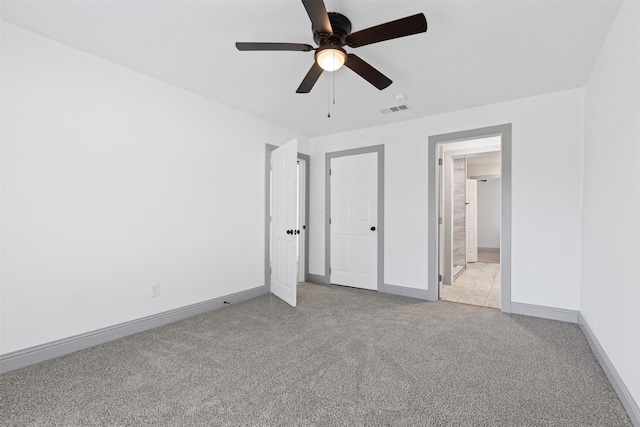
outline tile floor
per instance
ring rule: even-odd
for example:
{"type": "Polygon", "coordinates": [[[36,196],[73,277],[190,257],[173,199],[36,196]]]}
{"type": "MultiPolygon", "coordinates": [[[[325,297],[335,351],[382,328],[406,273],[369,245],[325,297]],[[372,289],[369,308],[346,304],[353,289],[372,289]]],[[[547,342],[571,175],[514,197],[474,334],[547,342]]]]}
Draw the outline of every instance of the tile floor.
{"type": "Polygon", "coordinates": [[[452,285],[443,285],[441,299],[446,301],[463,303],[488,307],[499,308],[500,292],[500,265],[495,263],[489,263],[478,262],[467,264],[467,269],[456,279],[452,285]]]}
{"type": "Polygon", "coordinates": [[[478,262],[489,263],[500,263],[500,252],[478,251],[477,256],[477,260],[478,262]]]}

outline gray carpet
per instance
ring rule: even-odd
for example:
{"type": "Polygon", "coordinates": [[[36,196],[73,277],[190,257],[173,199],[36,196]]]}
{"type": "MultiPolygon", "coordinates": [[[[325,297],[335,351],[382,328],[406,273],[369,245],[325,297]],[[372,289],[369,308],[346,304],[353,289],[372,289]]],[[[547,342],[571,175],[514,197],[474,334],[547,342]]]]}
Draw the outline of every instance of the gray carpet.
{"type": "Polygon", "coordinates": [[[421,426],[623,426],[631,424],[577,325],[501,313],[494,309],[444,302],[433,303],[344,287],[304,284],[298,288],[299,306],[294,310],[273,296],[265,296],[0,376],[0,424],[5,425],[144,425],[367,426],[388,425],[421,426]]]}

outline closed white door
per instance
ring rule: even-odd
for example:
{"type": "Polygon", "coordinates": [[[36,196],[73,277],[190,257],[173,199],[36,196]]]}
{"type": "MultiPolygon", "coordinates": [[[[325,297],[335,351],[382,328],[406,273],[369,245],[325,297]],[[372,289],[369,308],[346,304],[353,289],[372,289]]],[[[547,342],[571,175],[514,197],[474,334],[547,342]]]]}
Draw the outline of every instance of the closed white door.
{"type": "Polygon", "coordinates": [[[471,179],[467,179],[466,182],[466,253],[467,251],[466,260],[468,262],[477,262],[477,228],[478,224],[477,217],[477,180],[471,179]]]}
{"type": "Polygon", "coordinates": [[[377,245],[378,239],[377,196],[378,192],[377,183],[377,152],[332,158],[330,168],[330,205],[330,283],[373,290],[377,290],[377,245]]]}
{"type": "Polygon", "coordinates": [[[295,139],[271,152],[272,181],[271,189],[271,292],[292,306],[296,307],[297,280],[296,276],[297,240],[298,231],[297,226],[297,141],[295,139]]]}

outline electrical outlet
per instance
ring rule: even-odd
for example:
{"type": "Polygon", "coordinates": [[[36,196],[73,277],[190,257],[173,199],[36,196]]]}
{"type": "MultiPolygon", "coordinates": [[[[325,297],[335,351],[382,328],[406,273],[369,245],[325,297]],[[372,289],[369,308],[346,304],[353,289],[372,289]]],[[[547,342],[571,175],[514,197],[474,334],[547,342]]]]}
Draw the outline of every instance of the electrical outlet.
{"type": "Polygon", "coordinates": [[[160,294],[160,284],[158,283],[156,284],[152,284],[151,292],[151,296],[154,297],[158,297],[160,294]]]}

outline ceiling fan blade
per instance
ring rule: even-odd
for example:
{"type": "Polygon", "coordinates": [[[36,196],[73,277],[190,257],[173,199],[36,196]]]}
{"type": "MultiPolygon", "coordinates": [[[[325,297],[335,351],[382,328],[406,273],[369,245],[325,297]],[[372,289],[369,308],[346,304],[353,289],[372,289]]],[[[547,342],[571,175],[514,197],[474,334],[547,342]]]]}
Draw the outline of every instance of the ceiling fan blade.
{"type": "Polygon", "coordinates": [[[348,54],[347,60],[345,65],[380,90],[385,88],[392,84],[392,81],[366,62],[354,54],[348,54]]]}
{"type": "Polygon", "coordinates": [[[427,22],[424,13],[417,14],[355,32],[347,36],[346,40],[346,44],[353,48],[392,39],[416,34],[427,31],[427,22]]]}
{"type": "Polygon", "coordinates": [[[324,70],[315,62],[314,62],[312,66],[304,78],[300,85],[296,91],[296,93],[309,93],[324,70]]]}
{"type": "Polygon", "coordinates": [[[331,34],[333,31],[325,5],[323,0],[301,0],[311,21],[313,30],[322,33],[331,34]]]}
{"type": "Polygon", "coordinates": [[[313,46],[307,44],[295,43],[286,43],[252,42],[236,42],[236,48],[241,51],[309,51],[314,50],[313,46]]]}

